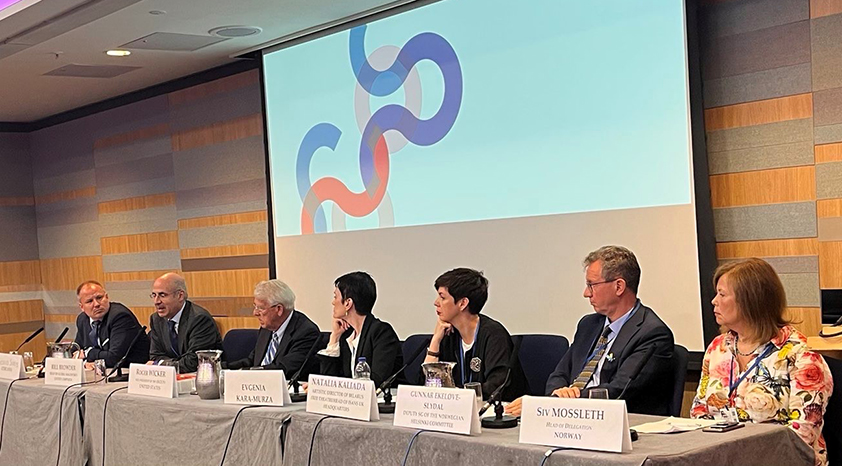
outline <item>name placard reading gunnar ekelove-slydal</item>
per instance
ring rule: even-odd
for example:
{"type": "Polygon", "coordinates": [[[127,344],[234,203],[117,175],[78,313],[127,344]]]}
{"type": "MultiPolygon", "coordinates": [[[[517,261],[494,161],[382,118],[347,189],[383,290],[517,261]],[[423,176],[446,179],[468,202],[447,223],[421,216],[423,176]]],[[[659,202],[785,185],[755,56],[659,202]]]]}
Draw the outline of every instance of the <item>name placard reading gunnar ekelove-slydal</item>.
{"type": "Polygon", "coordinates": [[[470,435],[481,433],[475,390],[432,387],[421,387],[404,385],[399,387],[395,410],[394,425],[404,427],[470,435]]]}
{"type": "Polygon", "coordinates": [[[523,396],[520,435],[520,442],[524,443],[571,448],[615,452],[626,452],[632,450],[627,411],[625,401],[619,400],[589,399],[575,399],[523,396]]]}
{"type": "Polygon", "coordinates": [[[16,380],[26,378],[23,360],[23,356],[15,354],[0,353],[0,380],[16,380]]]}
{"type": "Polygon", "coordinates": [[[226,371],[224,382],[224,403],[229,404],[242,404],[276,406],[282,406],[292,403],[287,388],[287,383],[283,370],[261,370],[259,371],[226,371]]]}
{"type": "Polygon", "coordinates": [[[178,395],[178,389],[176,383],[176,376],[175,367],[169,366],[160,366],[140,364],[131,364],[129,371],[129,378],[128,393],[133,394],[144,395],[165,398],[176,398],[178,395]]]}
{"type": "Polygon", "coordinates": [[[310,374],[308,382],[308,391],[306,411],[310,413],[315,413],[366,421],[379,420],[379,412],[376,400],[373,381],[366,379],[354,379],[315,375],[310,374]]]}
{"type": "Polygon", "coordinates": [[[68,358],[51,358],[47,357],[45,361],[45,385],[54,385],[65,386],[82,383],[86,381],[85,376],[84,363],[84,359],[68,358]]]}

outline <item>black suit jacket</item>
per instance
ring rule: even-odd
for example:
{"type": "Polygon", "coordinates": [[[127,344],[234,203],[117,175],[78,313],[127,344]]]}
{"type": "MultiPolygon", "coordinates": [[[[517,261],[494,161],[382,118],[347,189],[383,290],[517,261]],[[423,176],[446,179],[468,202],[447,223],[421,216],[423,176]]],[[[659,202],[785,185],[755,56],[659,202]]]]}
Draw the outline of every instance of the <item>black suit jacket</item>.
{"type": "MultiPolygon", "coordinates": [[[[104,359],[107,367],[112,368],[126,354],[132,341],[140,331],[141,327],[135,315],[125,306],[117,302],[111,302],[108,312],[104,315],[98,331],[100,342],[108,341],[101,349],[93,347],[95,342],[90,341],[91,324],[89,317],[83,312],[77,316],[76,325],[77,331],[75,341],[82,349],[91,348],[85,360],[92,362],[99,359],[104,359]]],[[[131,363],[145,363],[148,359],[150,342],[146,333],[142,332],[123,365],[131,363]]]]}
{"type": "MultiPolygon", "coordinates": [[[[400,370],[403,365],[403,358],[400,340],[391,325],[378,319],[372,315],[368,315],[364,323],[357,345],[356,358],[365,357],[371,369],[371,378],[377,388],[384,380],[400,370]]],[[[353,334],[353,328],[349,328],[339,339],[340,353],[339,357],[333,357],[318,355],[321,362],[321,373],[325,375],[344,377],[352,377],[351,368],[351,352],[346,340],[353,334]]]]}
{"type": "Polygon", "coordinates": [[[150,316],[150,334],[151,344],[149,358],[154,361],[170,359],[179,361],[179,369],[180,373],[196,372],[198,364],[198,358],[195,351],[222,349],[222,340],[215,322],[209,312],[187,300],[178,324],[178,343],[180,356],[175,355],[170,346],[169,328],[166,319],[162,318],[155,313],[150,316]]]}
{"type": "MultiPolygon", "coordinates": [[[[491,395],[505,380],[514,347],[511,336],[502,324],[484,314],[480,314],[479,328],[473,345],[467,356],[465,375],[472,381],[482,383],[483,398],[488,399],[491,395]],[[475,358],[480,358],[479,372],[474,372],[470,367],[470,361],[475,358]]],[[[440,361],[453,362],[457,363],[452,370],[455,385],[462,387],[465,383],[462,379],[462,368],[458,362],[462,351],[462,339],[457,329],[453,326],[451,333],[443,338],[440,345],[440,361]]],[[[509,383],[503,393],[503,401],[511,401],[525,394],[527,383],[519,359],[515,356],[509,383]]]]}
{"type": "MultiPolygon", "coordinates": [[[[287,328],[285,329],[273,361],[269,365],[261,366],[265,369],[283,370],[287,380],[298,371],[304,363],[309,351],[321,336],[318,326],[305,315],[297,310],[293,310],[287,328]]],[[[228,369],[239,369],[249,367],[260,367],[274,332],[260,327],[255,346],[248,357],[228,363],[228,369]]],[[[312,357],[299,378],[304,381],[309,374],[318,370],[318,359],[312,357]]]]}
{"type": "MultiPolygon", "coordinates": [[[[600,374],[600,388],[607,388],[611,399],[618,397],[630,379],[631,373],[651,346],[658,345],[651,361],[646,362],[637,378],[629,385],[624,397],[630,412],[643,414],[668,415],[673,386],[673,378],[671,362],[674,345],[673,333],[653,310],[641,304],[639,309],[623,326],[615,339],[609,352],[614,360],[605,359],[600,374]]],[[[604,327],[605,317],[595,313],[583,317],[580,321],[572,344],[548,379],[545,394],[550,395],[555,389],[570,386],[582,369],[604,327]]],[[[583,390],[581,397],[587,397],[588,390],[583,390]]]]}

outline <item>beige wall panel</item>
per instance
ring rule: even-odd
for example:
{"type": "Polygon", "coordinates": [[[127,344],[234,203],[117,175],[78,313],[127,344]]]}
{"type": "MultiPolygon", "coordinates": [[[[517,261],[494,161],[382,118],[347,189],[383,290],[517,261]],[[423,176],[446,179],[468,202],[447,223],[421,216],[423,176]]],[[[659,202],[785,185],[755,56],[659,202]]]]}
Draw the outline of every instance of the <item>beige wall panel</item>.
{"type": "Polygon", "coordinates": [[[178,225],[179,229],[189,229],[239,224],[254,223],[267,221],[269,215],[265,209],[260,211],[246,212],[188,219],[182,219],[178,221],[178,225]]]}
{"type": "Polygon", "coordinates": [[[705,131],[711,131],[732,128],[757,125],[781,121],[812,117],[812,94],[808,93],[791,96],[759,101],[713,108],[705,110],[705,131]]]}
{"type": "Polygon", "coordinates": [[[817,307],[807,307],[803,308],[789,307],[786,311],[785,317],[792,321],[794,326],[806,336],[817,336],[822,327],[821,316],[821,309],[817,307]]]}
{"type": "Polygon", "coordinates": [[[0,302],[0,324],[21,322],[44,321],[43,300],[28,300],[26,301],[0,302]]]}
{"type": "Polygon", "coordinates": [[[202,258],[225,257],[236,256],[257,255],[268,254],[268,243],[259,243],[257,244],[250,244],[210,247],[181,249],[181,259],[192,259],[202,258]]]}
{"type": "Polygon", "coordinates": [[[204,127],[179,132],[172,135],[172,145],[173,151],[178,151],[201,147],[263,134],[263,119],[260,113],[204,127]]]}
{"type": "Polygon", "coordinates": [[[817,217],[819,218],[838,217],[842,216],[842,199],[825,199],[817,201],[817,217]]]}
{"type": "Polygon", "coordinates": [[[810,17],[814,18],[842,13],[842,1],[838,0],[810,0],[810,17]]]}
{"type": "Polygon", "coordinates": [[[125,144],[133,141],[152,138],[169,133],[169,127],[167,123],[161,123],[161,124],[111,136],[99,139],[94,142],[94,149],[103,149],[125,144]]]}
{"type": "Polygon", "coordinates": [[[812,200],[816,199],[815,174],[815,168],[811,166],[797,167],[716,175],[710,177],[710,183],[712,207],[715,208],[795,202],[812,200]]]}
{"type": "MultiPolygon", "coordinates": [[[[21,354],[27,351],[31,351],[36,362],[40,362],[46,354],[46,338],[43,332],[30,342],[23,346],[20,350],[21,354]]],[[[18,345],[32,333],[30,332],[2,334],[0,334],[0,352],[8,352],[16,349],[18,345]]]]}
{"type": "Polygon", "coordinates": [[[176,201],[176,197],[175,193],[165,193],[131,198],[98,203],[98,210],[99,214],[106,214],[137,210],[170,205],[175,205],[176,201]]]}
{"type": "MultiPolygon", "coordinates": [[[[19,286],[29,286],[40,285],[41,281],[41,274],[40,263],[37,259],[30,261],[22,261],[0,262],[0,285],[12,287],[19,286]]],[[[28,291],[26,290],[10,290],[5,291],[28,291]]]]}
{"type": "Polygon", "coordinates": [[[815,161],[817,163],[821,163],[838,161],[842,161],[842,143],[835,143],[833,144],[816,145],[814,149],[815,161]]]}
{"type": "Polygon", "coordinates": [[[140,234],[101,238],[101,250],[103,255],[115,254],[140,253],[154,251],[171,250],[178,249],[178,235],[177,231],[165,231],[163,232],[157,232],[140,234]]]}
{"type": "Polygon", "coordinates": [[[819,255],[818,240],[815,238],[800,238],[798,239],[772,240],[719,243],[716,246],[718,259],[753,257],[769,257],[790,256],[819,255]]]}
{"type": "Polygon", "coordinates": [[[0,197],[0,206],[31,206],[35,205],[35,201],[34,197],[0,197]]]}
{"type": "Polygon", "coordinates": [[[231,91],[240,88],[259,83],[259,74],[258,70],[251,70],[251,71],[240,73],[213,81],[170,93],[168,96],[169,103],[174,106],[180,105],[206,97],[231,91]]]}
{"type": "Polygon", "coordinates": [[[35,197],[35,204],[44,204],[61,201],[77,199],[87,197],[92,197],[96,195],[96,186],[92,186],[69,191],[58,192],[35,197]]]}
{"type": "Polygon", "coordinates": [[[180,270],[158,270],[154,271],[121,272],[105,273],[105,282],[116,282],[139,281],[155,280],[162,275],[169,272],[181,273],[180,270]]]}
{"type": "Polygon", "coordinates": [[[842,258],[842,242],[819,242],[819,276],[821,289],[835,289],[842,288],[842,258]]]}
{"type": "Polygon", "coordinates": [[[229,330],[244,328],[255,329],[260,328],[256,317],[214,317],[221,334],[224,336],[229,330]]]}
{"type": "Polygon", "coordinates": [[[269,275],[268,268],[255,269],[191,272],[187,272],[183,274],[187,282],[189,295],[196,297],[253,297],[254,286],[259,282],[268,279],[269,275]]]}
{"type": "Polygon", "coordinates": [[[51,259],[41,259],[40,266],[44,289],[49,290],[76,290],[79,284],[87,280],[91,280],[104,281],[104,276],[101,256],[86,256],[82,257],[75,257],[51,259]]]}

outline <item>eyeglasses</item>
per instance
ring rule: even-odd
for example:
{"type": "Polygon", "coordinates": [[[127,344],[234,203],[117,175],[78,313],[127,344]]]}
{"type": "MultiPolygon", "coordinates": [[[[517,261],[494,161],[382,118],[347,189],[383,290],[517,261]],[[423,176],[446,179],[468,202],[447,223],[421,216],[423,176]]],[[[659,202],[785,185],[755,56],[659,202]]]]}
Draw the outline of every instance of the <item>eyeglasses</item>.
{"type": "Polygon", "coordinates": [[[254,306],[254,310],[259,312],[262,313],[266,312],[267,311],[272,308],[279,306],[281,304],[276,304],[264,308],[256,305],[254,306]]]}
{"type": "MultiPolygon", "coordinates": [[[[173,296],[175,293],[159,292],[152,292],[149,296],[150,296],[150,298],[154,300],[154,299],[159,298],[163,300],[170,296],[173,296]]],[[[182,290],[177,290],[176,292],[177,293],[182,290]]]]}
{"type": "Polygon", "coordinates": [[[586,282],[586,286],[589,291],[589,292],[593,293],[593,287],[600,284],[611,283],[617,280],[618,280],[618,278],[614,278],[616,279],[607,280],[599,282],[589,283],[586,282]]]}

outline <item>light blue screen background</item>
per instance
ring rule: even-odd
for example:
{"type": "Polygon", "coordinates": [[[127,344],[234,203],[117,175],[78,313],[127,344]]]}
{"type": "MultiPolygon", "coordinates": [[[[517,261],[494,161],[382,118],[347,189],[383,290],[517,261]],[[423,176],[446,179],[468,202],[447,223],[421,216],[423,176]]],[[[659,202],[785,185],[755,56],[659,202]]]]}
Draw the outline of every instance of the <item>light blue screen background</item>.
{"type": "MultiPolygon", "coordinates": [[[[410,144],[391,156],[388,192],[393,205],[395,226],[403,226],[691,203],[690,139],[683,1],[675,0],[528,1],[516,3],[493,0],[445,0],[367,25],[366,54],[383,45],[401,47],[417,33],[434,32],[448,41],[456,52],[462,68],[463,96],[458,116],[450,132],[439,142],[426,148],[410,144]]],[[[276,236],[300,235],[302,202],[296,187],[296,157],[303,137],[314,124],[329,122],[343,131],[336,150],[318,149],[309,168],[311,181],[326,176],[338,178],[354,192],[364,191],[359,165],[360,134],[354,112],[355,79],[348,52],[348,30],[264,56],[271,175],[276,236]]],[[[429,118],[439,109],[443,94],[443,77],[437,65],[427,61],[417,64],[423,94],[421,118],[429,118]]],[[[347,217],[347,230],[378,227],[377,213],[361,218],[347,217]]],[[[402,88],[389,97],[370,97],[371,113],[388,103],[404,104],[402,88]]],[[[333,203],[324,203],[329,232],[333,203]]]]}

